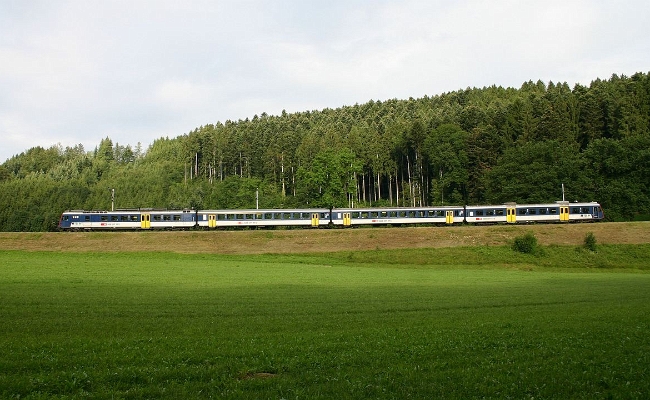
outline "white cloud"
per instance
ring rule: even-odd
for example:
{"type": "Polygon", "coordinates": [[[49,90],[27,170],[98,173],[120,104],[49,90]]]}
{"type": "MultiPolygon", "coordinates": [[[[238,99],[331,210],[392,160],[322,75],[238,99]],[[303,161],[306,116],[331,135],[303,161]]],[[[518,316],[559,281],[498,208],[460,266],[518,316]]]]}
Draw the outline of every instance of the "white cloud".
{"type": "Polygon", "coordinates": [[[499,85],[517,87],[529,79],[589,83],[593,78],[647,71],[650,59],[648,16],[650,3],[578,0],[537,2],[464,0],[459,2],[412,0],[397,2],[333,1],[321,4],[294,0],[229,2],[221,1],[93,1],[71,0],[54,2],[0,2],[0,161],[36,145],[48,147],[59,142],[65,146],[80,143],[92,150],[107,135],[120,144],[150,143],[158,137],[180,135],[206,123],[247,118],[263,112],[274,114],[361,103],[374,99],[420,97],[471,86],[499,85]]]}

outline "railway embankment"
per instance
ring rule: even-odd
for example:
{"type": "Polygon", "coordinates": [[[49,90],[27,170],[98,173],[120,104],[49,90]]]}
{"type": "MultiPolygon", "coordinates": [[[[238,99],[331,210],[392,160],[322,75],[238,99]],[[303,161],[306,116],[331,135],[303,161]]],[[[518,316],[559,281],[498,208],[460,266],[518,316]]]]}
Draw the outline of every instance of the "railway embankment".
{"type": "Polygon", "coordinates": [[[238,230],[234,231],[167,231],[111,232],[46,232],[40,233],[0,232],[0,250],[95,252],[162,252],[230,254],[265,254],[310,253],[383,249],[432,248],[462,246],[497,246],[509,244],[516,237],[531,231],[542,245],[580,245],[589,231],[594,234],[599,244],[650,244],[650,222],[629,222],[624,223],[590,223],[480,226],[404,227],[384,227],[337,229],[238,230]]]}

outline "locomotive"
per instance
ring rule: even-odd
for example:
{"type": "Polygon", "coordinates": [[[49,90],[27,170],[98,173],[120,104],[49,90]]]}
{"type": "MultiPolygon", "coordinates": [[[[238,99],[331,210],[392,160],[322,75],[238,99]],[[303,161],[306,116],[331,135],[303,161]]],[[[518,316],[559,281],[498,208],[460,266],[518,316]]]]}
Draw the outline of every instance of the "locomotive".
{"type": "Polygon", "coordinates": [[[566,201],[559,201],[554,203],[538,204],[525,204],[507,203],[499,205],[411,207],[379,208],[339,208],[267,209],[215,210],[196,210],[190,209],[176,210],[137,209],[110,211],[94,211],[70,210],[62,213],[58,226],[63,231],[109,230],[206,229],[229,228],[320,227],[350,227],[368,225],[436,225],[471,224],[558,223],[596,221],[604,219],[604,213],[600,204],[596,202],[571,203],[566,201]]]}

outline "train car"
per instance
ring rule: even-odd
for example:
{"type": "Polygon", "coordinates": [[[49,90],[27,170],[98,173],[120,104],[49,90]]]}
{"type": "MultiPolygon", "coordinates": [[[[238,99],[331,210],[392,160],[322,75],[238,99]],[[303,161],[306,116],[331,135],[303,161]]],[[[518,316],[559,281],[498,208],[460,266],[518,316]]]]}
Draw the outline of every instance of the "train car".
{"type": "Polygon", "coordinates": [[[187,229],[195,227],[197,224],[197,211],[188,209],[184,210],[143,210],[141,212],[141,222],[140,229],[187,229]]]}
{"type": "Polygon", "coordinates": [[[510,214],[509,214],[513,209],[506,205],[478,205],[474,206],[465,206],[465,220],[467,223],[478,224],[488,223],[492,224],[509,222],[510,214]]]}
{"type": "Polygon", "coordinates": [[[337,209],[333,210],[333,224],[342,226],[377,225],[425,224],[451,224],[464,222],[464,207],[460,206],[449,206],[445,207],[381,208],[363,208],[337,209]]]}
{"type": "Polygon", "coordinates": [[[604,214],[599,203],[595,202],[587,203],[570,203],[566,201],[559,201],[554,203],[538,204],[523,204],[507,203],[503,205],[495,206],[466,206],[466,221],[469,223],[541,223],[587,221],[596,221],[604,218],[604,214]]]}
{"type": "Polygon", "coordinates": [[[569,216],[567,206],[568,202],[555,202],[557,203],[537,204],[513,205],[515,213],[509,216],[510,220],[507,222],[516,223],[531,223],[542,222],[546,223],[551,222],[569,222],[569,216]]]}
{"type": "Polygon", "coordinates": [[[576,203],[567,203],[569,214],[569,221],[598,221],[604,219],[604,213],[602,208],[600,204],[596,202],[582,203],[574,202],[576,203]]]}
{"type": "Polygon", "coordinates": [[[139,210],[105,211],[93,211],[71,210],[63,213],[59,222],[59,228],[65,230],[107,230],[130,229],[139,229],[141,226],[141,215],[139,210]]]}
{"type": "Polygon", "coordinates": [[[197,226],[210,229],[216,228],[241,227],[275,227],[282,226],[289,227],[293,226],[312,227],[316,228],[328,226],[331,221],[330,210],[326,209],[245,209],[241,210],[201,210],[197,212],[197,226]]]}
{"type": "Polygon", "coordinates": [[[559,202],[544,204],[538,204],[514,205],[516,212],[509,222],[524,223],[531,223],[540,222],[544,223],[553,222],[563,222],[596,221],[604,219],[604,214],[599,203],[595,202],[585,203],[571,203],[567,201],[557,201],[559,202]]]}

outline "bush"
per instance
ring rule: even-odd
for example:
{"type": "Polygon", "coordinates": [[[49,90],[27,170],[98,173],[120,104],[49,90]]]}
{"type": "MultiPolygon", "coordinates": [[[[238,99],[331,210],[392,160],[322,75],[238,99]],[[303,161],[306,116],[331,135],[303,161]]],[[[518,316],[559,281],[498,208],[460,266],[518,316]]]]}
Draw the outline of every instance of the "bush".
{"type": "Polygon", "coordinates": [[[517,251],[522,253],[531,254],[535,252],[537,248],[537,238],[530,231],[524,235],[515,238],[512,246],[513,250],[517,251]]]}
{"type": "Polygon", "coordinates": [[[584,245],[583,243],[584,248],[590,251],[594,252],[597,250],[595,234],[594,236],[593,232],[588,232],[584,239],[584,245]]]}

